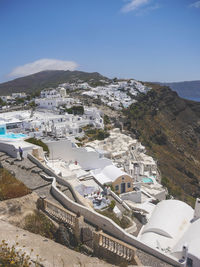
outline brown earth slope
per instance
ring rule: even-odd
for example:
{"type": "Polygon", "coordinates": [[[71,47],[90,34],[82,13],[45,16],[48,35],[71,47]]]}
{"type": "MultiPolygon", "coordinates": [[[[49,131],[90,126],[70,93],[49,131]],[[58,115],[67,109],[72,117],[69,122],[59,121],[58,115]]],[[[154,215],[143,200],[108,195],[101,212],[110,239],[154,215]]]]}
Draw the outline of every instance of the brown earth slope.
{"type": "Polygon", "coordinates": [[[136,135],[148,149],[150,154],[156,159],[158,160],[158,165],[162,175],[162,181],[163,185],[167,186],[170,194],[177,198],[185,201],[192,205],[194,204],[194,199],[200,195],[200,103],[187,100],[180,98],[177,94],[167,87],[150,84],[153,88],[145,95],[141,95],[138,100],[138,102],[125,111],[126,118],[124,122],[126,129],[136,134],[136,135]]]}
{"type": "Polygon", "coordinates": [[[14,80],[3,83],[0,84],[0,95],[6,95],[17,92],[25,92],[28,94],[32,94],[37,92],[41,90],[42,89],[49,87],[55,87],[62,83],[71,82],[76,82],[80,80],[87,82],[94,85],[101,84],[101,80],[106,80],[106,81],[110,80],[108,78],[103,76],[96,72],[91,73],[79,71],[72,71],[66,70],[68,71],[56,70],[47,70],[23,77],[15,79],[14,80]]]}

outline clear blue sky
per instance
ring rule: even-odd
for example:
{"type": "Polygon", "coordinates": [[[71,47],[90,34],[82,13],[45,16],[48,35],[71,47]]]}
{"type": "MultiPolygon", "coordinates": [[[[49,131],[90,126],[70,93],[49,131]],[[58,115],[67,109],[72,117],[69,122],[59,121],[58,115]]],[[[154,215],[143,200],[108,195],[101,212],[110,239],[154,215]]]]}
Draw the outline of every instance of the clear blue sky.
{"type": "Polygon", "coordinates": [[[116,77],[133,78],[145,81],[167,81],[200,80],[200,1],[190,0],[0,0],[0,82],[11,79],[15,76],[22,76],[25,67],[22,66],[39,60],[41,65],[46,61],[41,59],[49,59],[65,61],[72,61],[79,66],[75,69],[92,72],[97,71],[109,77],[116,77]],[[21,65],[22,69],[14,70],[21,65]]]}

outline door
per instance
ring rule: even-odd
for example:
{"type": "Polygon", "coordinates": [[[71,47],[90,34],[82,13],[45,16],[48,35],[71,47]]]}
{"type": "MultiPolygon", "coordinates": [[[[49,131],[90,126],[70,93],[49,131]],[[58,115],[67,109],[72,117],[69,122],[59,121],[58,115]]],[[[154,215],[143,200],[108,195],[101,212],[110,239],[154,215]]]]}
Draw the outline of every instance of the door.
{"type": "Polygon", "coordinates": [[[126,191],[126,184],[125,183],[121,183],[121,193],[125,193],[126,191]]]}

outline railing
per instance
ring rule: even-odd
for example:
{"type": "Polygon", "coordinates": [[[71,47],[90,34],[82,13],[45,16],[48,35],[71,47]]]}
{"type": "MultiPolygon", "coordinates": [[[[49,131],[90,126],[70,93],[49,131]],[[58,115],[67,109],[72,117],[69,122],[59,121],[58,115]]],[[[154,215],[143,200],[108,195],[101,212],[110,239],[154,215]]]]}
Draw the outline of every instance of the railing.
{"type": "Polygon", "coordinates": [[[73,213],[68,210],[65,209],[55,204],[44,198],[40,198],[40,202],[41,200],[43,202],[41,206],[42,206],[42,209],[52,216],[54,217],[61,222],[66,223],[72,227],[73,228],[75,227],[76,219],[77,215],[73,213]]]}
{"type": "Polygon", "coordinates": [[[135,257],[135,252],[136,250],[132,247],[125,243],[106,234],[102,232],[100,232],[96,234],[100,235],[99,236],[99,243],[98,245],[110,251],[119,256],[124,258],[125,260],[130,261],[135,257]]]}
{"type": "MultiPolygon", "coordinates": [[[[117,255],[125,260],[130,262],[130,261],[134,260],[135,256],[135,249],[122,241],[119,240],[106,234],[101,231],[99,232],[92,232],[96,235],[97,245],[97,251],[99,246],[100,247],[101,247],[117,255]]],[[[44,211],[45,211],[50,215],[54,217],[61,222],[66,223],[72,227],[73,228],[75,228],[76,224],[77,216],[73,213],[68,210],[67,210],[48,200],[44,197],[40,197],[38,201],[38,204],[40,208],[44,211]]]]}

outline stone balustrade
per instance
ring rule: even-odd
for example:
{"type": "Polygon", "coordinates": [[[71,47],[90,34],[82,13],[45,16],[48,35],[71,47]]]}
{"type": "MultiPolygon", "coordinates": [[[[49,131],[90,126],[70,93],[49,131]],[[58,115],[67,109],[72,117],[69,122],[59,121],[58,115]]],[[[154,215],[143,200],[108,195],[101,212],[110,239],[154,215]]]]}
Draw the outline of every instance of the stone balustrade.
{"type": "Polygon", "coordinates": [[[94,251],[96,255],[97,256],[101,258],[105,258],[109,261],[116,264],[124,264],[126,267],[127,263],[132,264],[137,266],[141,264],[139,260],[136,255],[136,249],[133,247],[120,240],[113,237],[101,231],[97,232],[94,232],[94,251]]]}
{"type": "Polygon", "coordinates": [[[48,200],[44,197],[40,197],[40,198],[38,201],[40,206],[39,206],[42,210],[47,212],[49,214],[54,217],[61,222],[66,223],[73,228],[75,228],[76,224],[77,215],[68,210],[63,208],[48,200]]]}
{"type": "Polygon", "coordinates": [[[99,246],[101,246],[125,259],[129,261],[135,256],[135,252],[136,250],[132,247],[125,243],[106,234],[102,232],[100,232],[99,235],[99,246]]]}

